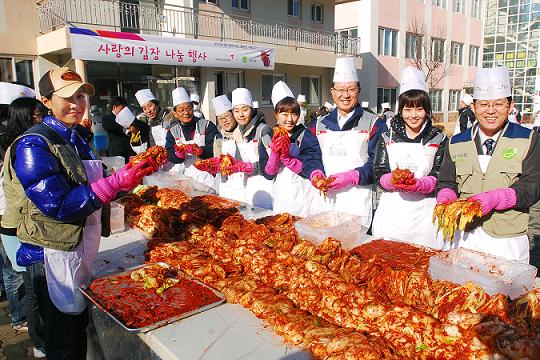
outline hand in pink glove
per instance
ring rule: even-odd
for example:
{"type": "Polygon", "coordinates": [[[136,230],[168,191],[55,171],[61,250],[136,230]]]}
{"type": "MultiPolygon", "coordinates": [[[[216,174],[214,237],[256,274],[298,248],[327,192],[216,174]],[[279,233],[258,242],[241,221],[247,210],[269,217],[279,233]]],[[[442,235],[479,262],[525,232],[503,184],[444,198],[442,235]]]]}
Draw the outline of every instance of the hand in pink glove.
{"type": "Polygon", "coordinates": [[[244,162],[235,159],[233,165],[230,166],[226,169],[231,173],[237,173],[242,172],[248,174],[254,173],[253,172],[254,168],[252,163],[248,162],[244,162]]]}
{"type": "Polygon", "coordinates": [[[290,170],[296,174],[299,174],[302,170],[303,163],[297,158],[292,157],[288,155],[284,157],[282,156],[280,161],[284,164],[283,165],[290,169],[290,170]]]}
{"type": "Polygon", "coordinates": [[[451,189],[449,188],[443,188],[438,192],[436,202],[437,200],[437,204],[448,204],[453,202],[457,200],[458,198],[457,194],[451,189]]]}
{"type": "Polygon", "coordinates": [[[91,184],[90,186],[92,190],[105,205],[116,197],[117,193],[123,190],[126,191],[130,190],[139,184],[144,176],[148,175],[158,170],[158,166],[152,158],[148,158],[133,166],[129,163],[115,173],[105,178],[103,178],[91,184]]]}
{"type": "Polygon", "coordinates": [[[438,180],[433,176],[425,176],[415,180],[417,181],[411,185],[396,185],[396,188],[405,192],[414,192],[422,194],[428,194],[432,193],[435,189],[436,184],[438,180]]]}
{"type": "Polygon", "coordinates": [[[278,173],[280,162],[280,154],[272,149],[270,153],[269,158],[265,167],[265,172],[269,175],[273,176],[274,175],[278,173]]]}
{"type": "Polygon", "coordinates": [[[482,216],[486,216],[495,210],[502,211],[513,208],[516,204],[517,200],[515,190],[511,188],[500,188],[478,194],[468,198],[470,200],[476,200],[481,202],[482,208],[482,216]]]}
{"type": "Polygon", "coordinates": [[[379,182],[382,188],[387,191],[393,191],[397,190],[395,186],[393,185],[391,181],[392,177],[392,173],[390,172],[385,174],[380,178],[379,182]]]}
{"type": "Polygon", "coordinates": [[[179,146],[175,144],[174,147],[175,152],[175,156],[180,159],[185,159],[187,154],[186,151],[186,147],[184,146],[179,146]]]}
{"type": "Polygon", "coordinates": [[[330,176],[334,179],[328,188],[336,190],[342,189],[350,185],[358,185],[360,178],[358,171],[353,169],[346,172],[338,173],[330,176]]]}

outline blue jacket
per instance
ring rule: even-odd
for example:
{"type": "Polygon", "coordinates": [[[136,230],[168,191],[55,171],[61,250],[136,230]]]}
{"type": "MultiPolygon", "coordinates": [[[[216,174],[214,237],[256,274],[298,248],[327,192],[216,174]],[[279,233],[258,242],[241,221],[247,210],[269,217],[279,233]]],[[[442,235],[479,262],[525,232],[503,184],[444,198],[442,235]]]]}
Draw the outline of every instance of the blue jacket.
{"type": "MultiPolygon", "coordinates": [[[[83,185],[73,184],[68,178],[58,159],[51,153],[47,144],[42,137],[35,135],[28,135],[18,140],[15,145],[15,154],[14,170],[24,189],[27,196],[40,210],[44,214],[63,222],[68,222],[83,219],[102,206],[101,202],[89,185],[83,185]]],[[[74,147],[82,160],[93,160],[94,156],[90,148],[81,135],[81,127],[77,126],[74,130],[66,126],[54,117],[48,116],[43,119],[43,123],[55,130],[66,142],[74,147]]],[[[86,132],[83,136],[89,135],[86,132]]]]}
{"type": "MultiPolygon", "coordinates": [[[[214,140],[219,131],[213,122],[207,120],[208,124],[204,132],[205,138],[205,145],[201,147],[203,151],[202,155],[200,157],[203,159],[207,159],[213,156],[213,146],[214,140]]],[[[174,146],[176,142],[170,130],[168,130],[166,136],[166,142],[165,146],[168,154],[168,160],[172,163],[183,163],[184,159],[178,158],[175,154],[174,146]]],[[[196,125],[199,119],[193,116],[193,119],[190,123],[186,124],[179,122],[175,123],[180,126],[185,139],[189,141],[193,139],[196,131],[196,125]]]]}
{"type": "MultiPolygon", "coordinates": [[[[373,184],[373,161],[376,147],[381,134],[388,130],[385,121],[380,118],[376,117],[371,125],[369,130],[368,157],[368,161],[363,166],[356,168],[360,175],[360,180],[358,185],[366,185],[373,184]]],[[[322,123],[331,131],[348,131],[357,127],[360,119],[363,115],[364,111],[361,106],[357,106],[353,114],[344,125],[341,129],[338,123],[338,108],[335,109],[322,119],[322,123]]],[[[310,129],[314,135],[317,121],[312,121],[310,124],[310,129]]]]}

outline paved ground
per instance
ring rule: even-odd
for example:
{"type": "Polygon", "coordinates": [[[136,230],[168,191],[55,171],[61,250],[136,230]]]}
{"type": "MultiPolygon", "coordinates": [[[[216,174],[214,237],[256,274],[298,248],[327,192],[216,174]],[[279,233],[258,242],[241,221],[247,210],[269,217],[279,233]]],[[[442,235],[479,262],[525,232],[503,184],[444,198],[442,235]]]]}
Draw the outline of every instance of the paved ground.
{"type": "MultiPolygon", "coordinates": [[[[32,355],[32,345],[29,339],[27,332],[21,332],[13,330],[10,324],[11,319],[8,313],[7,301],[0,302],[0,360],[27,360],[34,359],[32,355]]],[[[540,201],[531,209],[529,231],[531,242],[531,264],[540,268],[540,201]]]]}

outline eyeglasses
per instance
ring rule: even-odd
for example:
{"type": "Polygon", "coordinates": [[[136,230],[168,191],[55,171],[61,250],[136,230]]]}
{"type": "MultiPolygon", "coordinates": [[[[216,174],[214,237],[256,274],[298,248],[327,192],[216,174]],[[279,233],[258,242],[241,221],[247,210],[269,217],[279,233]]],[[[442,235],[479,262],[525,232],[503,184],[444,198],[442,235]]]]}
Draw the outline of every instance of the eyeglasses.
{"type": "Polygon", "coordinates": [[[478,100],[475,104],[475,110],[478,112],[484,112],[488,110],[489,108],[493,108],[497,111],[499,112],[503,112],[507,110],[511,104],[507,101],[498,101],[492,102],[482,101],[478,102],[478,100]]]}
{"type": "Polygon", "coordinates": [[[360,89],[356,87],[354,88],[343,89],[341,88],[331,88],[335,91],[341,96],[347,95],[349,94],[353,95],[357,93],[359,90],[360,89]]]}
{"type": "Polygon", "coordinates": [[[188,113],[192,111],[192,107],[188,106],[186,107],[176,107],[175,111],[182,113],[188,113]]]}

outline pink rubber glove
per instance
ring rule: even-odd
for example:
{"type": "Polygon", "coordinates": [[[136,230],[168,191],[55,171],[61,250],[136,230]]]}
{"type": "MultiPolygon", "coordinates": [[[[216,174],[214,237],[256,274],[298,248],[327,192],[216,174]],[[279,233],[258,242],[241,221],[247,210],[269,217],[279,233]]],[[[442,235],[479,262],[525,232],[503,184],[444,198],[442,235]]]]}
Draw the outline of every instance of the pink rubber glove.
{"type": "Polygon", "coordinates": [[[336,174],[330,176],[335,179],[333,181],[328,188],[336,190],[342,189],[350,185],[358,185],[360,177],[358,171],[354,169],[344,172],[336,174]]]}
{"type": "Polygon", "coordinates": [[[393,185],[391,181],[392,175],[391,171],[390,173],[387,173],[382,176],[381,177],[379,181],[382,188],[387,191],[393,191],[397,190],[395,186],[393,185]]]}
{"type": "Polygon", "coordinates": [[[265,172],[269,175],[273,176],[274,175],[278,173],[280,162],[280,157],[279,153],[275,151],[272,148],[269,158],[265,167],[265,172]]]}
{"type": "Polygon", "coordinates": [[[116,196],[118,192],[130,190],[139,184],[143,177],[157,171],[158,167],[154,160],[152,158],[148,158],[133,166],[129,163],[115,173],[105,178],[103,178],[91,184],[90,186],[92,190],[104,204],[110,203],[116,196]]]}
{"type": "Polygon", "coordinates": [[[516,204],[516,194],[514,189],[510,188],[501,188],[485,192],[469,197],[469,200],[477,200],[481,202],[482,208],[482,216],[486,216],[495,210],[502,211],[513,208],[516,204]]]}
{"type": "Polygon", "coordinates": [[[226,170],[228,170],[232,173],[237,173],[241,172],[244,173],[249,174],[253,173],[254,168],[252,163],[248,162],[237,161],[231,166],[226,170]]]}
{"type": "Polygon", "coordinates": [[[438,192],[436,202],[437,200],[437,204],[448,204],[453,202],[457,200],[458,198],[457,194],[451,189],[449,188],[443,188],[438,192]]]}
{"type": "Polygon", "coordinates": [[[302,170],[303,163],[298,159],[288,155],[284,157],[281,157],[281,162],[288,168],[293,172],[298,175],[302,170]]]}
{"type": "Polygon", "coordinates": [[[415,180],[417,181],[412,185],[402,185],[396,186],[396,188],[405,192],[414,192],[422,194],[428,194],[432,193],[435,189],[436,184],[438,180],[433,176],[425,176],[415,180]]]}

